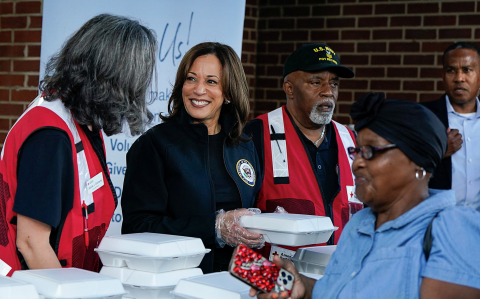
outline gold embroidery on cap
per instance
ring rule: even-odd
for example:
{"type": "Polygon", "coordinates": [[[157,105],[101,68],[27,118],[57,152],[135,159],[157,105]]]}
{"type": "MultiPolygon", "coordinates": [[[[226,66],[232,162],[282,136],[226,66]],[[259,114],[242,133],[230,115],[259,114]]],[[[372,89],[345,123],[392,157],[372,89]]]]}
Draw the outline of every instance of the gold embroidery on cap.
{"type": "Polygon", "coordinates": [[[325,61],[326,60],[332,62],[336,64],[338,64],[336,61],[330,58],[319,58],[319,61],[325,61]]]}

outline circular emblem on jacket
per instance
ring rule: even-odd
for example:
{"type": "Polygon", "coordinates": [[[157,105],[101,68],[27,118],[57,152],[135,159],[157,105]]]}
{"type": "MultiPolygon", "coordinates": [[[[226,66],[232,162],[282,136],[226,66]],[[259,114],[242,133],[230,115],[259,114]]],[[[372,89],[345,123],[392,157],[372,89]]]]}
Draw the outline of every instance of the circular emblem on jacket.
{"type": "Polygon", "coordinates": [[[248,185],[253,187],[255,184],[255,172],[252,165],[251,166],[250,162],[244,159],[242,159],[237,162],[236,169],[237,167],[237,172],[241,179],[248,185]]]}

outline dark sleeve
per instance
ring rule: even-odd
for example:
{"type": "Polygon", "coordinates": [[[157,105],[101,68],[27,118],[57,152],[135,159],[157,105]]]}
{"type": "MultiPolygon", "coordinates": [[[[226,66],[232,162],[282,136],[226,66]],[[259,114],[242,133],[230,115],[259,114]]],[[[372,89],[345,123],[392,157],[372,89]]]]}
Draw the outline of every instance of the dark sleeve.
{"type": "Polygon", "coordinates": [[[254,142],[255,148],[259,159],[259,163],[261,168],[260,172],[263,178],[264,172],[264,148],[263,144],[264,140],[263,135],[263,121],[260,119],[255,119],[250,121],[245,125],[244,132],[247,136],[252,137],[252,141],[254,142]]]}
{"type": "MultiPolygon", "coordinates": [[[[169,194],[165,179],[165,160],[154,143],[154,137],[147,133],[139,138],[132,146],[127,154],[127,170],[125,176],[121,201],[123,217],[122,233],[126,234],[130,233],[147,232],[180,235],[201,238],[206,246],[215,246],[215,227],[216,213],[198,215],[174,216],[170,210],[173,205],[179,205],[169,194]]],[[[180,183],[176,183],[176,188],[181,188],[180,183]]],[[[192,177],[193,183],[196,178],[192,177]]]]}
{"type": "Polygon", "coordinates": [[[18,182],[13,211],[19,214],[29,217],[47,224],[55,228],[59,225],[60,221],[65,218],[73,206],[74,186],[74,172],[71,142],[66,132],[56,129],[42,129],[29,136],[22,146],[19,152],[17,171],[17,180],[18,182]]]}
{"type": "Polygon", "coordinates": [[[420,102],[419,104],[424,106],[430,110],[434,110],[436,102],[436,100],[432,100],[434,101],[420,102]]]}

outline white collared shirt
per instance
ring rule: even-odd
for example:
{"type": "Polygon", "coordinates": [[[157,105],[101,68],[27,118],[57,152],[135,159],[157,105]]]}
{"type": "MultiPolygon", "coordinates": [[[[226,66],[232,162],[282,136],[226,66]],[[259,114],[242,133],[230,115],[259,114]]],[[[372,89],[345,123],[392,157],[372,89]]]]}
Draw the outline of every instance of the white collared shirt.
{"type": "Polygon", "coordinates": [[[449,127],[452,129],[458,129],[462,137],[463,143],[460,149],[452,155],[452,188],[456,193],[456,203],[460,206],[471,206],[480,212],[480,108],[480,103],[478,97],[476,100],[477,110],[475,113],[461,114],[456,112],[450,102],[448,96],[446,96],[447,111],[449,127]]]}

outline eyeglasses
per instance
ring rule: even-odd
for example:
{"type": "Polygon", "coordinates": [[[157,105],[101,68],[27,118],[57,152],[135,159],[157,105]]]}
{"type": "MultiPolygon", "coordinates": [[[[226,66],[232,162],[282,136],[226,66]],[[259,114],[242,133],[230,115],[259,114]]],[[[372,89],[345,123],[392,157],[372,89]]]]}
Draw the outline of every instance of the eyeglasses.
{"type": "Polygon", "coordinates": [[[388,145],[375,147],[375,146],[366,145],[358,147],[348,147],[347,149],[349,156],[352,160],[354,160],[357,154],[360,153],[361,157],[367,160],[368,160],[372,159],[375,153],[376,152],[388,150],[390,149],[397,148],[397,144],[390,144],[388,145]]]}

